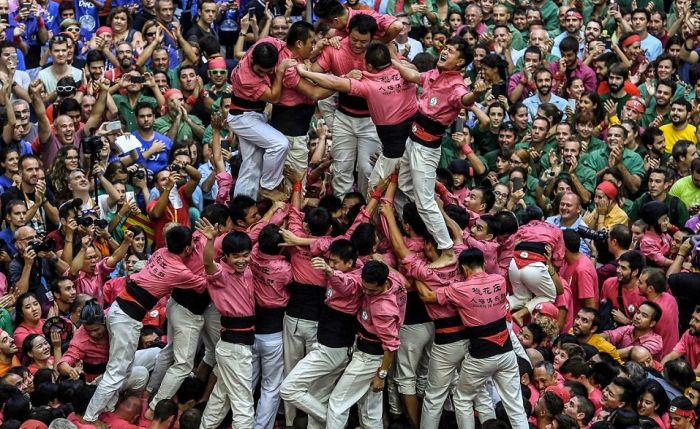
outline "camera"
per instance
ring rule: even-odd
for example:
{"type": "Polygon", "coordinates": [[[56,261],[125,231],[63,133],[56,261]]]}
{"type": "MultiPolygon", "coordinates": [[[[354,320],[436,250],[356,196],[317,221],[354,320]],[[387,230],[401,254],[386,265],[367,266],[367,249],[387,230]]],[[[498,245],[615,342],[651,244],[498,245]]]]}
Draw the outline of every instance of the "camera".
{"type": "Polygon", "coordinates": [[[141,84],[145,83],[145,78],[142,76],[130,76],[130,82],[136,84],[141,84]]]}
{"type": "Polygon", "coordinates": [[[579,226],[577,230],[581,238],[590,240],[599,241],[603,241],[607,240],[608,232],[604,230],[597,231],[584,226],[579,226]]]}
{"type": "Polygon", "coordinates": [[[94,219],[88,216],[84,216],[76,218],[76,222],[77,222],[79,226],[88,227],[94,225],[98,228],[106,228],[109,224],[108,220],[100,219],[94,219]]]}
{"type": "Polygon", "coordinates": [[[89,137],[82,139],[83,149],[83,153],[95,155],[101,151],[103,145],[102,142],[102,138],[99,136],[89,136],[89,137]]]}
{"type": "Polygon", "coordinates": [[[145,175],[146,177],[144,170],[140,169],[138,169],[130,173],[131,179],[136,179],[141,180],[145,179],[145,175]]]}
{"type": "Polygon", "coordinates": [[[179,165],[175,164],[172,164],[168,166],[168,170],[174,173],[176,173],[180,172],[181,168],[179,165]]]}
{"type": "Polygon", "coordinates": [[[55,241],[52,239],[47,239],[46,241],[32,240],[28,245],[26,251],[33,250],[37,253],[42,252],[51,252],[55,250],[55,241]]]}

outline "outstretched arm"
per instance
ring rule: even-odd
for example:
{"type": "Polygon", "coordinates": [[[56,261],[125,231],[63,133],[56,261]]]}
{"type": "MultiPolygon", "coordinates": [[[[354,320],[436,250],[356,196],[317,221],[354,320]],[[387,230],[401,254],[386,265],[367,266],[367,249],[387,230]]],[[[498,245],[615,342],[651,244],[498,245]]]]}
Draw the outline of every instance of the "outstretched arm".
{"type": "Polygon", "coordinates": [[[347,93],[350,92],[351,86],[350,79],[338,77],[333,75],[309,71],[306,70],[302,67],[297,67],[299,73],[302,78],[305,78],[310,80],[321,87],[331,90],[347,93]]]}
{"type": "Polygon", "coordinates": [[[421,84],[420,77],[420,73],[416,70],[411,68],[407,65],[400,61],[392,58],[392,63],[394,67],[398,70],[404,80],[417,84],[421,84]]]}

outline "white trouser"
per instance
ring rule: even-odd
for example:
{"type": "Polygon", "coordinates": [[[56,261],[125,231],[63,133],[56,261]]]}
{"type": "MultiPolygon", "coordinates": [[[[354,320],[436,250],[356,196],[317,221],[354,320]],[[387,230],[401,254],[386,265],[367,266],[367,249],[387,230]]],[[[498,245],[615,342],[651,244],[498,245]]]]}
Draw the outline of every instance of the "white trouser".
{"type": "Polygon", "coordinates": [[[232,426],[237,429],[252,429],[254,424],[254,406],[252,380],[252,346],[231,343],[220,340],[216,347],[216,356],[218,371],[218,378],[202,417],[200,429],[212,429],[219,426],[228,412],[232,410],[232,426]]]}
{"type": "Polygon", "coordinates": [[[215,353],[216,347],[220,339],[221,331],[221,316],[213,303],[210,303],[203,314],[204,318],[204,328],[202,332],[202,338],[205,348],[205,353],[202,361],[209,366],[214,367],[216,363],[215,353]]]}
{"type": "Polygon", "coordinates": [[[336,92],[335,94],[327,98],[317,101],[317,105],[320,112],[329,130],[333,129],[334,118],[337,107],[337,102],[338,96],[336,92]]]}
{"type": "MultiPolygon", "coordinates": [[[[318,326],[318,322],[292,317],[285,314],[283,327],[284,359],[284,373],[286,377],[302,358],[312,350],[316,342],[316,338],[318,326]]],[[[285,402],[284,406],[285,410],[286,425],[291,427],[296,416],[295,408],[290,404],[285,402]]]]}
{"type": "Polygon", "coordinates": [[[369,160],[372,156],[381,152],[382,145],[377,134],[375,126],[370,117],[352,117],[336,110],[332,131],[333,140],[330,150],[333,161],[332,167],[333,171],[332,186],[335,195],[342,199],[345,194],[351,192],[354,180],[353,173],[357,170],[357,181],[358,189],[363,195],[367,195],[369,178],[374,168],[369,160]]]}
{"type": "Polygon", "coordinates": [[[153,390],[157,389],[157,393],[149,404],[149,409],[154,410],[158,402],[163,399],[171,399],[176,393],[185,378],[191,374],[194,365],[194,361],[198,346],[200,334],[204,325],[204,315],[197,315],[178,303],[172,297],[167,301],[166,312],[168,323],[167,344],[160,354],[156,366],[160,369],[153,374],[163,373],[162,368],[167,368],[158,388],[155,377],[149,385],[153,390]]]}
{"type": "Polygon", "coordinates": [[[282,332],[267,334],[256,334],[254,343],[252,364],[253,372],[253,389],[261,377],[261,391],[256,411],[254,428],[259,429],[272,429],[280,403],[280,389],[283,379],[283,337],[282,332]]]}
{"type": "Polygon", "coordinates": [[[369,189],[373,189],[381,180],[391,175],[395,171],[396,167],[400,162],[402,158],[388,158],[381,154],[380,154],[374,166],[369,178],[369,189]]]}
{"type": "Polygon", "coordinates": [[[473,404],[477,395],[486,396],[485,384],[488,378],[491,377],[501,398],[513,429],[528,429],[529,427],[522,400],[520,378],[516,357],[513,350],[505,353],[486,358],[478,359],[469,355],[463,360],[458,385],[453,397],[455,410],[462,411],[456,415],[459,429],[471,429],[475,427],[473,411],[473,404]]]}
{"type": "Polygon", "coordinates": [[[285,379],[282,385],[281,394],[284,401],[308,414],[309,418],[325,424],[326,419],[328,399],[337,379],[347,364],[348,360],[348,348],[333,348],[317,343],[314,348],[298,363],[285,379]]]}
{"type": "Polygon", "coordinates": [[[434,337],[434,326],[432,322],[417,324],[403,325],[399,331],[399,335],[401,342],[400,346],[395,356],[395,361],[396,365],[395,369],[394,380],[398,387],[398,392],[403,395],[416,395],[417,391],[417,387],[418,368],[423,356],[429,353],[434,337]]]}
{"type": "MultiPolygon", "coordinates": [[[[118,391],[121,392],[129,390],[136,391],[140,391],[144,389],[148,383],[149,379],[149,371],[153,369],[160,349],[154,348],[139,350],[136,352],[132,368],[126,380],[118,391]]],[[[111,410],[115,409],[118,399],[118,395],[114,395],[107,405],[105,410],[111,410]]],[[[101,375],[88,384],[94,385],[98,385],[104,376],[101,375]]]]}
{"type": "Polygon", "coordinates": [[[543,302],[554,302],[556,298],[556,289],[548,271],[547,265],[542,262],[533,263],[519,269],[514,259],[510,261],[509,272],[509,279],[514,293],[508,297],[511,310],[518,310],[524,307],[526,307],[531,315],[536,305],[543,302]]]}
{"type": "Polygon", "coordinates": [[[96,389],[84,415],[84,419],[89,422],[96,421],[99,415],[104,411],[108,405],[116,404],[116,397],[130,373],[138,346],[141,329],[143,325],[141,321],[136,321],[125,313],[120,307],[118,302],[114,302],[107,315],[107,328],[110,340],[109,360],[105,372],[96,389]]]}
{"type": "Polygon", "coordinates": [[[414,199],[419,214],[430,233],[436,241],[439,249],[450,249],[453,245],[443,217],[440,212],[435,199],[436,170],[438,166],[441,154],[441,148],[432,149],[415,142],[409,138],[406,144],[406,149],[400,163],[399,180],[398,185],[400,190],[409,198],[414,199]]]}
{"type": "MultiPolygon", "coordinates": [[[[289,147],[286,158],[285,165],[298,172],[303,172],[302,185],[302,193],[305,189],[306,183],[306,173],[308,168],[309,154],[309,139],[307,134],[303,136],[286,136],[289,147]]],[[[293,184],[287,181],[286,184],[290,190],[293,184]]]]}
{"type": "Polygon", "coordinates": [[[433,344],[430,353],[427,387],[425,391],[421,415],[421,429],[432,429],[438,427],[443,408],[451,387],[452,381],[455,373],[459,368],[466,354],[468,342],[465,340],[461,340],[447,344],[433,344]]]}
{"type": "Polygon", "coordinates": [[[240,153],[242,160],[238,177],[235,184],[234,196],[243,195],[256,199],[260,187],[269,190],[276,188],[281,182],[283,178],[283,170],[288,148],[288,141],[284,135],[267,123],[267,118],[263,113],[253,112],[248,112],[238,115],[228,115],[228,124],[238,137],[240,153]]]}
{"type": "Polygon", "coordinates": [[[355,350],[351,360],[333,390],[329,399],[327,415],[327,429],[340,429],[346,426],[350,408],[357,402],[361,426],[365,429],[383,429],[383,392],[373,392],[371,388],[371,382],[376,375],[384,355],[374,355],[355,350]]]}

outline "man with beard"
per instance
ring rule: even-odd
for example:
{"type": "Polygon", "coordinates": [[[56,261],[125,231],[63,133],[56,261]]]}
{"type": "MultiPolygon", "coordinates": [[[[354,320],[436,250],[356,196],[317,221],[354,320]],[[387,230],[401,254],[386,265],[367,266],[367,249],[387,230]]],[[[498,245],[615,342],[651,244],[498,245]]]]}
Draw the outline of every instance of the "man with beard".
{"type": "Polygon", "coordinates": [[[639,291],[638,286],[638,279],[644,267],[644,257],[640,252],[634,251],[627,251],[619,257],[616,276],[608,279],[603,282],[601,290],[601,301],[606,300],[612,305],[612,318],[619,325],[625,325],[630,323],[634,314],[644,300],[639,291]],[[621,300],[619,297],[621,289],[621,300]]]}
{"type": "MultiPolygon", "coordinates": [[[[68,114],[59,114],[54,121],[53,128],[49,120],[41,96],[41,82],[37,81],[31,83],[29,90],[35,113],[38,119],[39,129],[39,141],[33,145],[33,152],[40,155],[44,166],[50,166],[61,147],[69,145],[79,147],[82,138],[91,135],[101,122],[108,95],[109,84],[106,79],[99,80],[100,92],[96,106],[92,111],[90,116],[84,125],[80,128],[80,107],[74,99],[66,99],[76,104],[77,112],[73,113],[74,119],[68,114]]],[[[73,112],[72,108],[65,113],[73,112]]]]}
{"type": "Polygon", "coordinates": [[[648,25],[651,19],[651,13],[646,9],[639,6],[632,12],[631,21],[631,25],[634,32],[638,33],[641,39],[641,46],[642,50],[645,54],[648,61],[654,61],[657,57],[663,53],[663,46],[660,40],[648,32],[648,25]]]}
{"type": "Polygon", "coordinates": [[[575,55],[582,59],[583,53],[584,43],[578,43],[584,40],[583,39],[584,34],[582,30],[583,21],[583,17],[580,11],[573,8],[570,8],[564,15],[563,27],[565,31],[557,36],[554,40],[554,44],[552,48],[552,54],[557,56],[562,57],[560,46],[561,42],[566,38],[571,37],[575,39],[577,43],[577,47],[574,51],[575,55]]]}
{"type": "Polygon", "coordinates": [[[684,99],[679,99],[672,102],[669,116],[672,123],[661,126],[660,128],[664,135],[666,142],[666,152],[671,153],[675,144],[680,140],[687,140],[697,145],[696,126],[689,124],[690,114],[692,108],[690,103],[684,99]]]}
{"type": "MultiPolygon", "coordinates": [[[[515,149],[524,149],[529,151],[531,160],[537,168],[538,170],[541,168],[540,163],[541,154],[549,154],[551,151],[556,150],[556,139],[551,140],[547,138],[550,127],[550,120],[543,116],[535,116],[531,123],[530,140],[525,139],[522,142],[515,145],[515,149]]],[[[547,74],[545,75],[549,76],[548,71],[544,70],[547,74]]]]}
{"type": "MultiPolygon", "coordinates": [[[[536,94],[524,100],[523,103],[527,108],[532,121],[536,118],[539,105],[543,103],[553,103],[560,111],[564,112],[568,104],[566,100],[552,93],[553,75],[551,71],[546,69],[541,69],[535,72],[535,82],[537,90],[536,94]]],[[[547,132],[549,131],[549,125],[548,123],[547,132]]],[[[565,114],[563,119],[567,119],[565,114]]]]}
{"type": "Polygon", "coordinates": [[[628,195],[634,195],[640,188],[645,172],[643,159],[640,155],[624,146],[624,142],[628,133],[626,129],[620,125],[613,125],[608,129],[607,146],[589,153],[589,155],[583,161],[584,165],[592,169],[600,177],[605,169],[614,166],[619,170],[622,176],[624,185],[628,192],[628,195]]]}
{"type": "Polygon", "coordinates": [[[638,219],[640,208],[650,201],[658,201],[663,203],[669,207],[669,217],[670,223],[679,227],[683,227],[688,219],[688,211],[686,205],[677,197],[668,193],[673,184],[674,176],[666,167],[659,167],[653,169],[649,175],[648,182],[648,191],[641,195],[638,199],[634,201],[629,213],[630,219],[638,219]]]}
{"type": "Polygon", "coordinates": [[[700,159],[697,158],[697,152],[696,145],[687,141],[681,141],[677,144],[687,146],[687,153],[694,157],[691,162],[688,175],[676,181],[669,192],[670,194],[679,198],[685,203],[689,210],[689,215],[696,215],[700,209],[700,159]]]}
{"type": "Polygon", "coordinates": [[[156,106],[162,106],[166,104],[163,95],[157,87],[152,76],[144,77],[138,70],[134,70],[122,75],[118,87],[112,87],[112,91],[116,88],[126,88],[126,95],[116,95],[113,97],[128,132],[132,132],[137,129],[136,108],[140,103],[149,103],[155,110],[156,106]],[[146,96],[143,92],[144,85],[150,87],[155,97],[146,96]]]}
{"type": "Polygon", "coordinates": [[[172,141],[166,136],[154,131],[155,112],[154,108],[149,102],[139,102],[136,106],[135,110],[136,114],[137,129],[131,133],[141,142],[141,149],[139,149],[139,163],[145,166],[148,171],[149,177],[158,172],[166,168],[169,157],[169,153],[172,146],[172,141]]]}
{"type": "Polygon", "coordinates": [[[7,331],[0,330],[0,377],[4,377],[11,368],[21,366],[20,362],[17,356],[18,350],[12,336],[7,331]]]}
{"type": "Polygon", "coordinates": [[[574,319],[573,326],[570,333],[577,337],[580,344],[587,344],[596,348],[599,352],[608,354],[618,362],[622,363],[616,348],[601,335],[597,333],[599,328],[600,320],[600,313],[594,308],[588,307],[584,307],[579,310],[574,319]]]}
{"type": "Polygon", "coordinates": [[[231,87],[228,81],[228,70],[226,60],[222,57],[216,57],[209,60],[207,67],[207,73],[210,81],[204,87],[204,104],[208,110],[211,110],[216,102],[223,94],[231,92],[231,87]]]}
{"type": "Polygon", "coordinates": [[[508,87],[509,101],[513,103],[524,100],[529,97],[535,92],[536,88],[534,81],[534,73],[540,66],[542,62],[542,52],[538,46],[528,46],[523,53],[524,67],[522,71],[515,73],[510,77],[508,87]]]}
{"type": "MultiPolygon", "coordinates": [[[[202,101],[205,97],[204,85],[201,77],[197,75],[196,67],[188,64],[181,66],[178,70],[179,87],[182,92],[185,110],[191,115],[199,118],[205,128],[210,122],[210,114],[202,101]]],[[[198,138],[202,138],[199,134],[198,138]]],[[[203,136],[203,128],[202,133],[203,136]]]]}
{"type": "Polygon", "coordinates": [[[578,39],[574,37],[566,37],[561,42],[559,48],[561,52],[561,60],[554,62],[550,65],[550,70],[555,77],[554,84],[557,88],[565,87],[568,81],[574,78],[580,78],[583,82],[585,91],[595,91],[597,84],[595,72],[587,65],[583,63],[577,53],[578,46],[583,46],[583,44],[579,44],[578,39]]]}
{"type": "Polygon", "coordinates": [[[643,115],[639,122],[641,127],[658,127],[670,123],[671,100],[676,90],[677,84],[670,80],[659,80],[656,88],[655,95],[643,115]]]}
{"type": "MultiPolygon", "coordinates": [[[[127,73],[134,69],[133,50],[130,44],[124,40],[116,44],[116,56],[119,66],[105,72],[104,76],[113,84],[119,80],[123,74],[127,73]]],[[[94,79],[94,77],[89,69],[92,78],[94,79]]],[[[88,63],[88,67],[90,67],[90,63],[88,63]]]]}
{"type": "Polygon", "coordinates": [[[688,330],[684,333],[679,341],[670,353],[664,357],[661,363],[663,365],[669,361],[683,357],[687,360],[691,367],[695,369],[696,375],[700,375],[700,305],[697,305],[694,310],[690,319],[688,330]]]}
{"type": "Polygon", "coordinates": [[[656,303],[649,301],[645,301],[640,306],[634,316],[631,324],[603,332],[601,335],[612,344],[616,346],[620,357],[626,360],[629,359],[632,348],[636,346],[640,346],[644,347],[651,352],[654,357],[661,357],[662,347],[664,340],[660,335],[653,330],[665,312],[656,303]]]}
{"type": "Polygon", "coordinates": [[[667,20],[666,12],[662,9],[658,9],[651,12],[651,18],[648,24],[648,29],[649,33],[661,41],[662,45],[665,47],[669,38],[668,32],[666,24],[667,20]]]}
{"type": "MultiPolygon", "coordinates": [[[[671,159],[671,154],[665,153],[665,138],[663,133],[658,127],[649,127],[644,130],[640,137],[641,144],[637,151],[640,155],[644,157],[645,170],[648,172],[652,169],[662,166],[667,166],[671,159]]],[[[668,180],[674,180],[672,178],[668,180]]]]}
{"type": "MultiPolygon", "coordinates": [[[[606,80],[609,91],[601,95],[601,103],[604,103],[608,100],[612,100],[615,104],[615,110],[618,116],[622,114],[622,109],[626,102],[633,96],[638,94],[631,94],[627,91],[626,84],[629,77],[629,70],[621,63],[614,63],[608,67],[608,73],[606,80]]],[[[598,93],[601,94],[600,87],[598,93]]]]}
{"type": "Polygon", "coordinates": [[[505,150],[511,151],[514,149],[517,139],[517,132],[514,125],[510,122],[503,122],[498,130],[497,141],[500,148],[489,152],[483,155],[483,160],[489,171],[496,171],[496,166],[498,154],[505,150]]]}

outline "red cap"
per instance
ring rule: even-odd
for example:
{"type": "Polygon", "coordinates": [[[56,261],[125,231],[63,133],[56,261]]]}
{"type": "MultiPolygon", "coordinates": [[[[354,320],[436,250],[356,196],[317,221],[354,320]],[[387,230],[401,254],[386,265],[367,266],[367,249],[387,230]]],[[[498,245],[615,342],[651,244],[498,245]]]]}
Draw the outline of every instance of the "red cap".
{"type": "Polygon", "coordinates": [[[546,387],[545,392],[551,392],[553,393],[561,399],[564,403],[568,402],[571,398],[571,395],[569,391],[564,387],[560,385],[553,385],[553,386],[546,387]]]}
{"type": "Polygon", "coordinates": [[[537,304],[534,308],[533,313],[534,316],[538,313],[551,318],[556,321],[558,320],[559,312],[558,308],[554,304],[550,302],[545,302],[537,304]]]}
{"type": "Polygon", "coordinates": [[[635,98],[630,99],[626,102],[626,106],[640,113],[644,113],[646,109],[645,105],[641,99],[635,97],[635,98]]]}
{"type": "Polygon", "coordinates": [[[617,198],[618,194],[618,190],[616,186],[611,182],[607,181],[603,181],[598,185],[597,189],[601,190],[610,200],[614,200],[617,198]]]}

